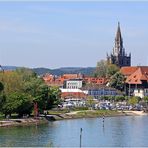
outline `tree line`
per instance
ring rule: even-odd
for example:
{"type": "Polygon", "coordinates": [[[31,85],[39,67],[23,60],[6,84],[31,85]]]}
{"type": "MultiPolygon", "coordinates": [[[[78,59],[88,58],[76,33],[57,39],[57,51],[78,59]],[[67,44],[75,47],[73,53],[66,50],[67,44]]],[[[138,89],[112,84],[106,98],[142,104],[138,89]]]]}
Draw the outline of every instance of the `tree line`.
{"type": "Polygon", "coordinates": [[[19,115],[20,117],[26,114],[30,115],[33,111],[34,103],[37,103],[39,112],[43,112],[45,110],[51,109],[53,106],[58,104],[60,100],[60,91],[58,87],[48,87],[41,78],[38,77],[32,70],[24,68],[23,68],[12,71],[8,71],[0,72],[0,112],[6,116],[15,113],[19,115]]]}
{"type": "Polygon", "coordinates": [[[110,64],[106,62],[108,61],[103,60],[99,60],[101,61],[97,62],[96,70],[94,71],[93,76],[96,77],[100,77],[107,78],[108,80],[108,86],[112,87],[121,91],[124,91],[125,83],[125,78],[123,74],[121,73],[120,72],[120,68],[114,64],[110,64]]]}

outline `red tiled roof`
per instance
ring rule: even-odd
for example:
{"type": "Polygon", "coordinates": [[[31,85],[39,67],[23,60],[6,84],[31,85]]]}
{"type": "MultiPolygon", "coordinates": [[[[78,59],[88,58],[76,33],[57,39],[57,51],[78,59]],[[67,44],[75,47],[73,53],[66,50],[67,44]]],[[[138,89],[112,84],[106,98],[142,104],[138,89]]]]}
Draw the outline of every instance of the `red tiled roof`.
{"type": "Polygon", "coordinates": [[[133,84],[142,84],[142,81],[147,81],[148,83],[148,66],[141,66],[137,67],[138,69],[129,76],[127,77],[126,82],[126,83],[133,84]]]}
{"type": "Polygon", "coordinates": [[[128,76],[134,73],[138,68],[139,67],[122,67],[120,70],[120,71],[123,75],[128,76]]]}

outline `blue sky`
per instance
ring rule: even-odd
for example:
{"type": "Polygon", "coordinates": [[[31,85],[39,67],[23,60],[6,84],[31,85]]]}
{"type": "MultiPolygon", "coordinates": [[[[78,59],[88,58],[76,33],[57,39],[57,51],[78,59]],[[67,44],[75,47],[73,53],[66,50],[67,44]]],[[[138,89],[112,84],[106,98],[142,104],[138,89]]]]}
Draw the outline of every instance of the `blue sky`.
{"type": "Polygon", "coordinates": [[[49,1],[43,2],[35,2],[0,2],[0,65],[10,65],[30,67],[45,67],[49,68],[70,67],[94,67],[99,60],[106,58],[106,52],[110,53],[114,45],[114,40],[118,21],[120,21],[122,35],[125,48],[128,54],[130,51],[132,55],[132,65],[148,65],[148,2],[109,2],[93,1],[95,2],[77,2],[79,1],[71,2],[53,2],[49,1]]]}

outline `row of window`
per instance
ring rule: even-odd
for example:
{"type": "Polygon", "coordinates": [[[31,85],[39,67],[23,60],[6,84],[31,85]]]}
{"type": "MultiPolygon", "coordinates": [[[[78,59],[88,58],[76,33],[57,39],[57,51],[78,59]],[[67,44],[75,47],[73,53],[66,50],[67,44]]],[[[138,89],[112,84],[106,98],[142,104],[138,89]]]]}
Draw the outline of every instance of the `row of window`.
{"type": "Polygon", "coordinates": [[[67,86],[68,89],[78,89],[78,87],[76,86],[67,86]]]}
{"type": "Polygon", "coordinates": [[[118,94],[114,91],[89,91],[89,95],[115,95],[118,94]]]}

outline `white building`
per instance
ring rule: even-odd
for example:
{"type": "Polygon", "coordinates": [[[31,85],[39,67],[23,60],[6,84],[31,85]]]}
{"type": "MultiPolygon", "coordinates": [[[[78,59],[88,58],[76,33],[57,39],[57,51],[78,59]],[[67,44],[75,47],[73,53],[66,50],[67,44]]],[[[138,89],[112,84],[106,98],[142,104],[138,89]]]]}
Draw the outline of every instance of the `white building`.
{"type": "Polygon", "coordinates": [[[148,96],[148,89],[135,89],[133,93],[133,95],[138,97],[143,98],[144,96],[148,96]]]}
{"type": "Polygon", "coordinates": [[[64,88],[69,89],[77,89],[82,88],[83,84],[83,80],[81,79],[68,79],[70,80],[66,80],[64,86],[64,88]]]}

